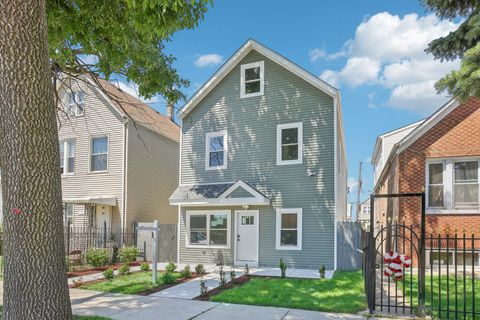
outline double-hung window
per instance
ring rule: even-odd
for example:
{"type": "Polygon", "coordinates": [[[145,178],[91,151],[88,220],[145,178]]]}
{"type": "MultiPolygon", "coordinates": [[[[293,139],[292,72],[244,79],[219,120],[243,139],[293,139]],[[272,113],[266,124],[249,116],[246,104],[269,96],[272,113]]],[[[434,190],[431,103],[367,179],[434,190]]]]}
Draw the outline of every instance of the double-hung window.
{"type": "Polygon", "coordinates": [[[82,116],[84,114],[85,100],[85,95],[83,91],[76,91],[68,93],[68,99],[67,104],[65,107],[65,112],[70,115],[78,116],[82,116]]]}
{"type": "Polygon", "coordinates": [[[91,147],[90,168],[90,172],[98,172],[107,171],[108,167],[108,136],[100,136],[91,138],[91,147]]]}
{"type": "Polygon", "coordinates": [[[69,140],[61,141],[59,145],[60,155],[60,170],[63,175],[73,174],[75,169],[75,146],[76,148],[75,140],[71,139],[69,140]]]}
{"type": "Polygon", "coordinates": [[[438,163],[429,163],[428,166],[428,178],[427,176],[428,182],[428,206],[431,208],[444,208],[444,165],[443,161],[438,163]]]}
{"type": "Polygon", "coordinates": [[[478,164],[478,160],[472,161],[458,161],[454,162],[454,180],[453,186],[454,204],[455,208],[479,208],[479,195],[478,164]]]}
{"type": "Polygon", "coordinates": [[[202,246],[226,248],[230,246],[230,211],[189,211],[187,214],[187,245],[194,247],[202,246]]]}
{"type": "Polygon", "coordinates": [[[288,209],[283,209],[277,209],[276,226],[276,250],[302,250],[302,208],[288,209]]]}
{"type": "Polygon", "coordinates": [[[215,132],[213,133],[208,133],[206,136],[206,170],[225,169],[227,168],[227,132],[215,132]]]}
{"type": "Polygon", "coordinates": [[[64,223],[67,227],[68,225],[73,226],[74,220],[74,205],[71,203],[65,203],[64,206],[64,223]]]}
{"type": "Polygon", "coordinates": [[[240,94],[241,98],[257,96],[263,95],[264,89],[264,61],[259,61],[261,62],[257,62],[241,65],[241,90],[240,94]]]}
{"type": "Polygon", "coordinates": [[[277,165],[301,164],[303,160],[303,123],[291,123],[289,124],[281,124],[277,126],[277,165]]]}

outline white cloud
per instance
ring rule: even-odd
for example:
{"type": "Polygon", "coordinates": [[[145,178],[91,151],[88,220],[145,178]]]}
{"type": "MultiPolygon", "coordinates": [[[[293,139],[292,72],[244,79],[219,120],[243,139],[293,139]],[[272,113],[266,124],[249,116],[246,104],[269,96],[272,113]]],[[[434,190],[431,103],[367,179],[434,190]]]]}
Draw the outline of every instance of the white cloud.
{"type": "Polygon", "coordinates": [[[350,177],[349,179],[348,177],[347,185],[349,189],[350,193],[357,188],[358,184],[358,183],[357,179],[356,179],[352,177],[350,177]]]}
{"type": "Polygon", "coordinates": [[[194,65],[199,68],[206,67],[210,67],[215,66],[221,64],[224,60],[223,56],[222,56],[218,54],[214,53],[212,54],[206,54],[198,56],[198,58],[194,61],[194,65]]]}
{"type": "Polygon", "coordinates": [[[326,54],[326,51],[323,49],[318,48],[314,48],[314,49],[309,50],[309,57],[311,62],[314,62],[323,58],[325,58],[326,54]]]}
{"type": "MultiPolygon", "coordinates": [[[[386,104],[393,107],[412,110],[422,114],[437,108],[447,99],[437,95],[433,87],[433,83],[452,70],[459,67],[459,60],[446,62],[441,62],[426,54],[424,50],[432,40],[445,35],[459,27],[459,23],[438,19],[435,15],[419,16],[415,14],[407,14],[403,18],[383,11],[365,20],[357,27],[354,38],[347,41],[340,52],[347,52],[348,58],[344,67],[339,70],[326,70],[319,76],[336,87],[344,83],[353,88],[363,85],[380,85],[390,90],[390,98],[386,104]]],[[[369,97],[369,105],[374,106],[372,101],[373,97],[369,97]]],[[[332,56],[325,52],[325,57],[332,56]]]]}

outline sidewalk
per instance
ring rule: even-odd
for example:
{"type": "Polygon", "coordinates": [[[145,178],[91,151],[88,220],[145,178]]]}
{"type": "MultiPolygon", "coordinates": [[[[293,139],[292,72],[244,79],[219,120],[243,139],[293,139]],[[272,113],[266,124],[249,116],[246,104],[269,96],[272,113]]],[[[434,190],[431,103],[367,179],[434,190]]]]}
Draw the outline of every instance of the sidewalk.
{"type": "Polygon", "coordinates": [[[339,314],[270,307],[239,305],[169,298],[139,296],[103,293],[77,289],[71,289],[70,292],[74,314],[81,315],[93,315],[109,317],[114,320],[130,320],[134,318],[144,320],[186,320],[190,319],[201,320],[218,320],[225,319],[234,320],[251,319],[274,320],[313,320],[336,319],[366,319],[363,315],[339,314]]]}

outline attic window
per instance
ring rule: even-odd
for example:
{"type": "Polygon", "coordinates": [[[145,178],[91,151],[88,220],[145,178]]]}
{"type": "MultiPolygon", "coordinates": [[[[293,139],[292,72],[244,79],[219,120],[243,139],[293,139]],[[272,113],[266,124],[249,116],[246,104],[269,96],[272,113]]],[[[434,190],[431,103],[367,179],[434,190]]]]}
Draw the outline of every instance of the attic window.
{"type": "Polygon", "coordinates": [[[241,65],[241,90],[240,94],[241,98],[251,97],[263,95],[264,91],[264,61],[259,61],[261,62],[257,62],[241,65]]]}

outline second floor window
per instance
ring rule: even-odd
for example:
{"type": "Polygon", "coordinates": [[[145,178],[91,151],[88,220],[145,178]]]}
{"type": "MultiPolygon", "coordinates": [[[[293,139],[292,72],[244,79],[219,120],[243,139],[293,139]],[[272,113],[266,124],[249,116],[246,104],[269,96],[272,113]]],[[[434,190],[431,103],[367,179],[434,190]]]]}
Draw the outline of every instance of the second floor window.
{"type": "Polygon", "coordinates": [[[85,96],[84,92],[80,91],[74,91],[76,92],[72,92],[68,93],[68,99],[67,104],[65,107],[65,112],[69,115],[77,116],[81,116],[84,114],[85,100],[85,96]]]}
{"type": "Polygon", "coordinates": [[[206,136],[206,170],[219,169],[227,169],[227,136],[226,132],[216,132],[214,133],[208,133],[206,136]]]}
{"type": "Polygon", "coordinates": [[[264,87],[264,61],[259,61],[261,62],[257,62],[241,65],[241,93],[240,91],[241,98],[251,97],[256,96],[263,95],[264,87]]]}
{"type": "Polygon", "coordinates": [[[60,141],[60,168],[61,174],[73,174],[75,169],[75,140],[68,140],[64,141],[60,141]]]}
{"type": "Polygon", "coordinates": [[[303,160],[303,123],[292,123],[290,124],[282,124],[277,126],[277,165],[300,164],[303,160]]]}
{"type": "Polygon", "coordinates": [[[92,172],[107,171],[108,167],[108,136],[101,136],[99,137],[93,137],[91,140],[91,149],[90,170],[92,172]]]}

